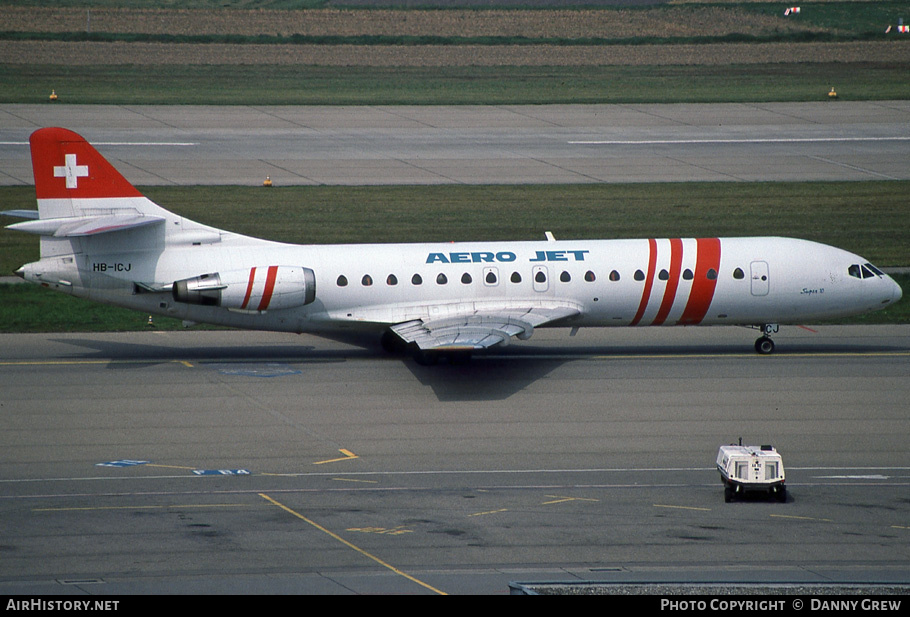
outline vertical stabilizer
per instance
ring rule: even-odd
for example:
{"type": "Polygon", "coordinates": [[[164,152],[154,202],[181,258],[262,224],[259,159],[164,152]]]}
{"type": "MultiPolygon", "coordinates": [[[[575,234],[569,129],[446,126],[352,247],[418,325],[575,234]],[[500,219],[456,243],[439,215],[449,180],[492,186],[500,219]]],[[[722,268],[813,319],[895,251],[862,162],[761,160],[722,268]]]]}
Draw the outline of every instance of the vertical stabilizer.
{"type": "Polygon", "coordinates": [[[54,127],[37,130],[31,135],[30,144],[38,207],[41,219],[81,216],[85,208],[104,207],[114,209],[125,207],[136,208],[136,198],[143,198],[142,194],[125,178],[91,145],[77,133],[61,128],[54,127]]]}
{"type": "Polygon", "coordinates": [[[46,257],[81,253],[103,254],[122,253],[137,250],[156,250],[175,245],[198,245],[215,243],[232,234],[188,220],[159,206],[147,198],[135,187],[83,137],[68,129],[53,127],[36,130],[31,136],[30,144],[38,208],[37,217],[30,212],[10,211],[5,214],[32,219],[7,228],[41,236],[41,256],[46,257]]]}
{"type": "MultiPolygon", "coordinates": [[[[31,134],[30,142],[38,210],[38,219],[12,225],[10,229],[42,235],[41,255],[79,252],[78,246],[59,242],[152,226],[159,226],[168,219],[181,220],[144,196],[105,159],[97,150],[78,134],[64,128],[43,128],[31,134]]],[[[114,250],[108,245],[105,250],[114,250]]]]}

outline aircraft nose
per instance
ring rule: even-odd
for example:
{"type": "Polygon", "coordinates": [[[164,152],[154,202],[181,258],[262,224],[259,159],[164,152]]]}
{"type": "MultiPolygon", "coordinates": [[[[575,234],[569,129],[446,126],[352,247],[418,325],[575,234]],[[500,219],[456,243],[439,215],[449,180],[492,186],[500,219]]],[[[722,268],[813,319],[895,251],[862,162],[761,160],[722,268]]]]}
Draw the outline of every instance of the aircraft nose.
{"type": "Polygon", "coordinates": [[[898,302],[902,297],[902,289],[898,283],[892,279],[891,280],[893,289],[892,298],[892,304],[898,302]]]}

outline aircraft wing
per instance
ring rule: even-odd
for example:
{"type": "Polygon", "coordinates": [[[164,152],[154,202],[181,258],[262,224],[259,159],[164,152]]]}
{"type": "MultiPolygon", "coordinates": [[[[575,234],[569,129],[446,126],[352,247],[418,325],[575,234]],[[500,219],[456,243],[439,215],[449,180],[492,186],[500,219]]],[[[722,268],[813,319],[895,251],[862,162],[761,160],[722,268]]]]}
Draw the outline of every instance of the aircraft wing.
{"type": "Polygon", "coordinates": [[[513,309],[485,312],[480,311],[433,320],[419,319],[404,322],[391,327],[391,330],[407,343],[414,343],[422,350],[471,350],[484,349],[500,344],[507,345],[512,335],[524,340],[531,336],[535,327],[580,314],[579,309],[571,307],[535,307],[524,309],[513,309]]]}

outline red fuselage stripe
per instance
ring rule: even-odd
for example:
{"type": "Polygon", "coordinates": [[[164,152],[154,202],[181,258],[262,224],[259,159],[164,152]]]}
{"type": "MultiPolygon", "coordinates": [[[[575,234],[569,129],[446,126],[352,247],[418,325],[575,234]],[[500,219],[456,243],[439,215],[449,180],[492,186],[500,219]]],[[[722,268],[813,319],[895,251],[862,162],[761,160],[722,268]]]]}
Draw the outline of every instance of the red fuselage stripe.
{"type": "Polygon", "coordinates": [[[635,326],[639,323],[648,305],[652,288],[656,266],[656,262],[657,244],[655,239],[649,239],[649,262],[645,285],[638,310],[633,320],[630,325],[635,326]]]}
{"type": "Polygon", "coordinates": [[[676,296],[679,283],[682,266],[683,243],[681,239],[670,239],[671,249],[671,260],[669,274],[662,301],[657,314],[652,325],[662,325],[666,319],[671,309],[676,296]]]}
{"type": "Polygon", "coordinates": [[[273,294],[277,276],[278,266],[269,266],[265,288],[263,292],[262,298],[257,310],[263,311],[267,309],[273,294]]]}
{"type": "Polygon", "coordinates": [[[721,256],[721,241],[717,238],[699,238],[697,242],[697,253],[696,270],[693,284],[686,307],[678,323],[680,325],[695,325],[701,323],[708,311],[714,296],[716,288],[721,256]],[[708,274],[712,269],[715,275],[709,278],[708,274]]]}

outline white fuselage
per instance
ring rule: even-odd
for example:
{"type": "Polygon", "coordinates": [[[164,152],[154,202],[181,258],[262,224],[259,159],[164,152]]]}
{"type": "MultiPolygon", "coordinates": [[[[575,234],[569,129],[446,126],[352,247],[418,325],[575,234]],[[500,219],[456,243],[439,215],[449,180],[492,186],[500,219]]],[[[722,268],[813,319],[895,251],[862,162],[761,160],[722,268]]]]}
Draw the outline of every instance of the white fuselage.
{"type": "Polygon", "coordinates": [[[900,289],[887,275],[863,278],[850,275],[849,268],[865,264],[865,259],[840,249],[808,241],[773,237],[704,239],[580,240],[565,241],[291,246],[224,233],[217,242],[183,243],[163,250],[123,251],[131,243],[125,235],[150,233],[141,229],[118,234],[110,252],[95,238],[89,255],[75,245],[76,256],[47,258],[31,265],[30,272],[44,271],[37,281],[63,280],[71,284],[58,287],[73,294],[180,319],[258,329],[299,332],[357,327],[378,328],[414,319],[438,319],[456,313],[493,311],[514,306],[572,306],[579,313],[559,326],[746,325],[802,323],[865,312],[886,306],[900,297],[900,289]],[[252,304],[244,309],[176,302],[168,289],[176,281],[209,273],[240,272],[244,288],[249,270],[301,265],[315,273],[315,300],[307,305],[258,311],[252,304]],[[134,286],[135,281],[148,283],[148,290],[134,286]]]}

